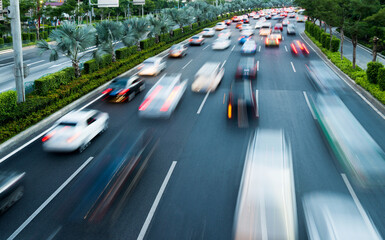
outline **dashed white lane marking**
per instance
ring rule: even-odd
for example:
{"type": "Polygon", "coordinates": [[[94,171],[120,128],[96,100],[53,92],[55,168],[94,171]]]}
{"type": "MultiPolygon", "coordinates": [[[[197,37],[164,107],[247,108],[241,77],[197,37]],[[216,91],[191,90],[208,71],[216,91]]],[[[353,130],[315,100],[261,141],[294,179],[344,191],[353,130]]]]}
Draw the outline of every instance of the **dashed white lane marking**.
{"type": "Polygon", "coordinates": [[[50,66],[49,69],[52,68],[60,66],[66,64],[70,63],[72,61],[68,61],[58,64],[50,66]]]}
{"type": "Polygon", "coordinates": [[[207,46],[203,48],[203,50],[207,49],[210,45],[207,45],[207,46]]]}
{"type": "Polygon", "coordinates": [[[288,50],[285,44],[284,48],[285,47],[286,52],[288,52],[288,50]]]}
{"type": "Polygon", "coordinates": [[[261,48],[261,46],[259,46],[258,52],[260,52],[261,48]]]}
{"type": "Polygon", "coordinates": [[[84,169],[93,159],[93,157],[89,157],[70,177],[47,199],[28,219],[7,239],[11,240],[18,236],[18,235],[34,218],[51,202],[67,185],[84,169]]]}
{"type": "Polygon", "coordinates": [[[231,50],[232,52],[234,50],[235,46],[236,45],[234,45],[231,50]]]}
{"type": "Polygon", "coordinates": [[[46,60],[42,60],[28,64],[27,65],[27,66],[31,66],[36,64],[39,63],[43,62],[46,60]]]}
{"type": "Polygon", "coordinates": [[[197,112],[197,114],[200,114],[201,110],[202,110],[205,103],[210,93],[210,91],[208,91],[199,108],[197,112]]]}
{"type": "Polygon", "coordinates": [[[176,161],[173,161],[171,166],[164,180],[158,193],[146,219],[138,236],[137,240],[143,240],[150,224],[154,214],[161,199],[169,180],[177,163],[176,161]]]}
{"type": "Polygon", "coordinates": [[[259,59],[257,62],[257,71],[259,71],[259,59]]]}
{"type": "Polygon", "coordinates": [[[182,67],[182,69],[184,69],[194,60],[191,59],[187,64],[182,67]]]}
{"type": "Polygon", "coordinates": [[[293,62],[291,62],[291,65],[294,72],[296,72],[296,70],[294,66],[293,62]]]}

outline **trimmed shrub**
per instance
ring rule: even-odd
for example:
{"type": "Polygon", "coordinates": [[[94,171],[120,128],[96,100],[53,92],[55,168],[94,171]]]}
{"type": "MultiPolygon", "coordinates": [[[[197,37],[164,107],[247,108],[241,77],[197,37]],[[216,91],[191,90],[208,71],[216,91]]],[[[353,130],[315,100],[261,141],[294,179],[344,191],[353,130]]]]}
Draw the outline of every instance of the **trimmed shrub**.
{"type": "Polygon", "coordinates": [[[35,42],[37,37],[36,38],[36,33],[29,33],[30,40],[31,42],[35,42]]]}
{"type": "Polygon", "coordinates": [[[25,41],[29,41],[30,39],[29,33],[22,33],[22,40],[25,41]]]}
{"type": "Polygon", "coordinates": [[[91,60],[84,62],[84,73],[88,74],[91,73],[92,73],[98,70],[99,68],[99,66],[96,60],[95,59],[91,59],[91,60]]]}
{"type": "Polygon", "coordinates": [[[103,68],[106,67],[112,63],[112,58],[111,54],[106,54],[102,56],[99,63],[99,68],[103,68]]]}
{"type": "Polygon", "coordinates": [[[38,95],[46,95],[49,91],[57,89],[60,85],[68,83],[75,77],[75,73],[74,68],[70,67],[69,67],[58,72],[50,74],[46,76],[44,76],[34,81],[35,85],[35,90],[38,95]]]}
{"type": "Polygon", "coordinates": [[[197,23],[193,23],[192,26],[193,31],[194,30],[198,28],[199,28],[199,24],[197,23]]]}
{"type": "Polygon", "coordinates": [[[47,31],[43,31],[42,33],[41,31],[41,38],[43,39],[47,39],[48,37],[48,32],[47,31]]]}
{"type": "Polygon", "coordinates": [[[5,43],[12,43],[12,37],[10,36],[6,36],[4,39],[5,43]]]}
{"type": "Polygon", "coordinates": [[[0,46],[4,45],[4,39],[2,38],[0,38],[0,46]]]}
{"type": "Polygon", "coordinates": [[[132,46],[130,47],[126,47],[118,49],[115,52],[117,60],[118,59],[124,59],[136,53],[137,53],[137,46],[132,46]]]}
{"type": "Polygon", "coordinates": [[[173,39],[178,39],[181,35],[182,37],[182,29],[178,28],[179,29],[176,29],[172,31],[173,33],[173,39]]]}
{"type": "Polygon", "coordinates": [[[183,32],[185,35],[191,31],[191,30],[190,26],[186,26],[184,27],[183,28],[183,32]]]}
{"type": "Polygon", "coordinates": [[[169,33],[164,33],[166,34],[161,34],[159,37],[160,42],[164,42],[168,43],[172,41],[171,37],[169,33]]]}
{"type": "Polygon", "coordinates": [[[332,52],[338,52],[340,45],[340,39],[337,38],[333,36],[332,41],[332,52]]]}
{"type": "Polygon", "coordinates": [[[385,68],[383,67],[381,68],[379,68],[378,71],[377,81],[379,86],[380,90],[385,91],[385,68]]]}
{"type": "Polygon", "coordinates": [[[367,74],[367,80],[371,83],[377,84],[378,71],[379,69],[384,67],[382,63],[376,62],[369,62],[367,65],[366,76],[367,74]]]}
{"type": "Polygon", "coordinates": [[[0,122],[2,122],[4,118],[8,117],[15,109],[17,105],[16,103],[17,99],[17,95],[16,91],[10,90],[8,91],[7,91],[0,93],[0,122]]]}
{"type": "Polygon", "coordinates": [[[141,50],[144,50],[149,48],[155,45],[156,40],[154,39],[156,38],[147,38],[149,39],[145,39],[141,41],[140,42],[140,46],[141,50]]]}
{"type": "Polygon", "coordinates": [[[328,43],[330,43],[330,35],[327,33],[323,32],[321,36],[321,43],[323,48],[328,48],[328,43]]]}

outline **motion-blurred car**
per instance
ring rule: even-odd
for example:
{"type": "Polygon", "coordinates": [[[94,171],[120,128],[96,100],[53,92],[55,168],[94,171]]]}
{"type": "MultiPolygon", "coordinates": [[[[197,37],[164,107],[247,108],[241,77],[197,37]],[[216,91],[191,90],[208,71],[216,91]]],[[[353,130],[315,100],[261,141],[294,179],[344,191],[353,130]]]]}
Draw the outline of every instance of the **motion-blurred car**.
{"type": "Polygon", "coordinates": [[[339,78],[323,61],[319,60],[318,61],[312,60],[305,64],[305,70],[309,80],[317,92],[327,94],[335,93],[340,92],[345,92],[345,85],[341,82],[339,78]]]}
{"type": "Polygon", "coordinates": [[[290,18],[295,18],[295,13],[292,13],[287,16],[290,18]]]}
{"type": "Polygon", "coordinates": [[[275,15],[274,17],[273,15],[271,19],[274,20],[281,20],[285,17],[280,15],[275,15]]]}
{"type": "Polygon", "coordinates": [[[280,30],[273,30],[270,35],[271,38],[277,38],[280,42],[282,39],[282,34],[280,30]]]}
{"type": "Polygon", "coordinates": [[[238,79],[245,78],[252,79],[256,79],[257,75],[257,64],[255,63],[255,59],[252,57],[242,57],[240,60],[238,65],[237,68],[235,77],[238,79]]]}
{"type": "Polygon", "coordinates": [[[301,53],[305,56],[307,56],[309,55],[309,51],[306,46],[302,41],[298,40],[294,40],[290,45],[291,49],[291,52],[295,55],[299,55],[297,54],[301,53]]]}
{"type": "Polygon", "coordinates": [[[215,40],[212,45],[212,49],[215,50],[221,50],[226,49],[230,46],[231,42],[232,41],[226,38],[219,38],[215,40]]]}
{"type": "Polygon", "coordinates": [[[273,36],[269,35],[270,36],[266,37],[265,43],[265,47],[271,47],[269,46],[279,47],[280,43],[279,39],[273,36]]]}
{"type": "Polygon", "coordinates": [[[238,240],[242,240],[246,239],[251,240],[263,239],[278,240],[294,240],[298,239],[298,226],[295,187],[292,155],[290,143],[282,130],[258,129],[250,139],[248,145],[242,174],[234,216],[233,239],[238,240]]]}
{"type": "Polygon", "coordinates": [[[306,194],[303,198],[303,204],[308,236],[309,240],[322,239],[332,239],[336,240],[355,239],[362,239],[381,240],[382,238],[369,216],[363,208],[358,208],[354,200],[349,195],[325,192],[313,192],[315,193],[306,194]]]}
{"type": "Polygon", "coordinates": [[[7,172],[0,172],[0,214],[4,213],[7,210],[19,200],[23,195],[24,191],[24,187],[23,185],[25,173],[7,172]]]}
{"type": "Polygon", "coordinates": [[[189,44],[192,45],[203,45],[205,41],[205,37],[204,39],[202,35],[194,35],[196,36],[192,36],[189,40],[189,44]]]}
{"type": "Polygon", "coordinates": [[[297,15],[296,21],[299,22],[304,22],[305,20],[305,16],[301,15],[297,15]]]}
{"type": "Polygon", "coordinates": [[[292,24],[288,24],[287,29],[287,35],[296,35],[296,29],[294,25],[292,24]]]}
{"type": "Polygon", "coordinates": [[[145,82],[136,75],[134,75],[130,77],[122,77],[114,79],[108,87],[108,88],[101,93],[105,95],[104,99],[105,99],[111,102],[123,102],[128,101],[126,102],[132,101],[134,97],[145,89],[145,82]]]}
{"type": "Polygon", "coordinates": [[[271,15],[267,15],[266,14],[265,19],[271,19],[273,17],[271,15]]]}
{"type": "Polygon", "coordinates": [[[160,57],[152,57],[147,59],[138,67],[139,71],[138,74],[141,76],[150,76],[148,75],[155,76],[157,75],[166,68],[166,62],[160,57]]]}
{"type": "Polygon", "coordinates": [[[233,22],[239,22],[240,20],[241,19],[237,16],[233,16],[232,19],[233,22]]]}
{"type": "Polygon", "coordinates": [[[149,91],[146,95],[143,101],[139,107],[139,116],[152,118],[156,117],[163,118],[169,118],[174,111],[183,95],[186,89],[187,84],[187,80],[181,81],[181,74],[171,74],[169,75],[164,75],[149,91]]]}
{"type": "Polygon", "coordinates": [[[382,149],[370,135],[350,111],[338,96],[333,94],[318,94],[314,101],[311,97],[310,104],[315,118],[326,140],[336,159],[341,167],[343,172],[352,180],[354,184],[362,188],[385,187],[385,153],[382,149]]]}
{"type": "Polygon", "coordinates": [[[248,30],[246,29],[251,30],[252,30],[252,28],[250,24],[246,23],[244,23],[239,29],[240,31],[244,30],[248,30]]]}
{"type": "Polygon", "coordinates": [[[248,40],[251,39],[251,36],[245,36],[241,35],[238,39],[238,43],[242,45],[248,40]]]}
{"type": "Polygon", "coordinates": [[[236,120],[239,127],[246,127],[249,125],[249,121],[253,121],[259,117],[258,108],[256,97],[253,89],[251,80],[246,78],[238,80],[233,80],[231,84],[229,93],[228,97],[227,108],[227,118],[230,120],[236,120]]]}
{"type": "Polygon", "coordinates": [[[225,20],[224,23],[228,26],[232,25],[231,24],[231,20],[225,20]]]}
{"type": "Polygon", "coordinates": [[[257,45],[255,41],[251,39],[250,39],[246,41],[241,48],[241,54],[254,54],[256,53],[257,45]]]}
{"type": "Polygon", "coordinates": [[[253,17],[254,20],[256,20],[260,19],[260,15],[259,14],[255,14],[253,17]]]}
{"type": "Polygon", "coordinates": [[[56,121],[51,130],[42,138],[43,148],[45,151],[54,152],[72,152],[77,150],[80,152],[84,151],[89,145],[93,138],[107,130],[108,127],[109,117],[108,113],[101,112],[97,110],[93,110],[89,109],[89,110],[72,111],[56,121]]]}
{"type": "Polygon", "coordinates": [[[270,35],[271,31],[272,31],[271,27],[271,23],[270,22],[267,22],[263,23],[260,29],[259,35],[263,36],[267,36],[270,35]]]}
{"type": "Polygon", "coordinates": [[[247,37],[254,35],[254,31],[251,29],[244,29],[240,32],[241,36],[249,36],[247,37]]]}
{"type": "Polygon", "coordinates": [[[256,29],[260,29],[262,26],[263,21],[262,23],[262,21],[258,21],[257,23],[256,21],[255,28],[256,29]]]}
{"type": "Polygon", "coordinates": [[[245,16],[242,21],[244,23],[249,23],[249,20],[247,16],[245,19],[245,16]]]}
{"type": "Polygon", "coordinates": [[[221,38],[230,39],[232,34],[231,31],[232,30],[226,29],[224,30],[223,30],[218,34],[218,38],[221,38]]]}
{"type": "Polygon", "coordinates": [[[213,37],[215,34],[215,30],[212,28],[205,28],[204,30],[203,28],[202,35],[204,37],[213,37]]]}
{"type": "Polygon", "coordinates": [[[227,29],[227,25],[223,22],[218,22],[220,23],[217,23],[215,27],[214,27],[216,31],[220,31],[226,29],[227,29]]]}
{"type": "Polygon", "coordinates": [[[196,73],[194,82],[192,83],[191,88],[193,92],[211,92],[215,91],[218,86],[223,78],[224,74],[224,68],[221,68],[221,63],[219,62],[207,62],[201,67],[197,73],[196,73]]]}
{"type": "Polygon", "coordinates": [[[287,26],[290,22],[288,19],[284,19],[282,22],[283,27],[284,26],[287,26]]]}
{"type": "Polygon", "coordinates": [[[283,27],[282,23],[276,23],[274,26],[274,30],[278,30],[283,31],[283,27]]]}
{"type": "Polygon", "coordinates": [[[237,22],[236,25],[237,30],[238,29],[242,28],[243,23],[241,22],[237,22]]]}
{"type": "Polygon", "coordinates": [[[187,53],[187,47],[183,44],[177,44],[175,45],[174,45],[170,48],[169,53],[169,57],[184,57],[187,53]]]}

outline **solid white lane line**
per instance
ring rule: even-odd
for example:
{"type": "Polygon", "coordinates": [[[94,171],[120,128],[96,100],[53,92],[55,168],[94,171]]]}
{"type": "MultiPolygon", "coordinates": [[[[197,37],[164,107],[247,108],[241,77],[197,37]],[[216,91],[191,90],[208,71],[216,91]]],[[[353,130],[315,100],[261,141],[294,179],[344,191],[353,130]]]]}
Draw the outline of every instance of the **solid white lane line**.
{"type": "Polygon", "coordinates": [[[36,62],[34,62],[26,65],[29,66],[42,62],[46,61],[45,60],[41,60],[36,62]]]}
{"type": "Polygon", "coordinates": [[[234,50],[235,46],[236,45],[234,45],[231,50],[232,52],[234,50]]]}
{"type": "Polygon", "coordinates": [[[294,66],[293,62],[291,62],[291,65],[294,72],[296,72],[296,70],[294,66]]]}
{"type": "Polygon", "coordinates": [[[259,71],[259,59],[257,62],[257,71],[259,71]]]}
{"type": "Polygon", "coordinates": [[[261,46],[259,46],[258,52],[260,52],[261,48],[261,46]]]}
{"type": "Polygon", "coordinates": [[[69,184],[80,172],[81,171],[93,160],[93,157],[89,157],[70,177],[47,199],[28,219],[7,239],[11,240],[18,236],[19,233],[36,217],[52,200],[69,184]]]}
{"type": "Polygon", "coordinates": [[[313,110],[310,104],[310,102],[308,98],[307,94],[304,90],[303,93],[303,94],[305,98],[307,105],[312,115],[313,119],[317,120],[316,119],[316,118],[313,110]]]}
{"type": "Polygon", "coordinates": [[[256,102],[256,107],[257,111],[256,112],[256,117],[259,117],[259,91],[260,90],[256,89],[256,96],[255,94],[256,102]]]}
{"type": "MultiPolygon", "coordinates": [[[[371,107],[379,116],[385,120],[385,115],[383,114],[370,102],[359,92],[350,84],[357,84],[355,82],[351,80],[351,83],[347,82],[344,77],[339,74],[341,73],[339,73],[333,69],[334,68],[328,67],[331,69],[349,86],[355,93],[371,107]]],[[[322,56],[316,51],[315,50],[302,36],[301,37],[314,52],[322,59],[322,56]]],[[[334,64],[329,61],[331,60],[328,60],[330,64],[334,64]]]]}
{"type": "MultiPolygon", "coordinates": [[[[345,174],[346,173],[341,173],[342,178],[348,189],[348,190],[352,197],[355,203],[360,214],[364,220],[367,226],[373,226],[373,224],[363,207],[360,202],[349,181],[345,174]]],[[[378,235],[378,234],[375,229],[376,228],[370,228],[372,232],[372,236],[374,236],[378,235]]]]}
{"type": "Polygon", "coordinates": [[[101,95],[96,98],[85,105],[78,110],[82,110],[92,104],[96,101],[100,99],[100,98],[104,96],[104,95],[101,94],[101,95]]]}
{"type": "Polygon", "coordinates": [[[207,46],[203,48],[203,50],[207,49],[210,45],[207,45],[207,46]]]}
{"type": "Polygon", "coordinates": [[[182,69],[184,69],[194,60],[191,59],[187,64],[182,67],[182,69]]]}
{"type": "Polygon", "coordinates": [[[288,50],[285,44],[284,48],[285,47],[286,52],[288,52],[288,50]]]}
{"type": "Polygon", "coordinates": [[[177,163],[177,161],[173,161],[171,166],[164,180],[158,193],[152,206],[150,210],[139,234],[137,240],[143,240],[150,224],[154,214],[160,201],[170,178],[177,163]]]}
{"type": "Polygon", "coordinates": [[[199,108],[197,112],[197,114],[200,114],[201,110],[202,110],[205,103],[210,93],[210,91],[208,91],[206,95],[199,108]]]}
{"type": "Polygon", "coordinates": [[[223,68],[227,60],[226,60],[222,63],[221,68],[223,68]]]}
{"type": "Polygon", "coordinates": [[[282,40],[284,40],[284,36],[282,36],[282,40]]]}

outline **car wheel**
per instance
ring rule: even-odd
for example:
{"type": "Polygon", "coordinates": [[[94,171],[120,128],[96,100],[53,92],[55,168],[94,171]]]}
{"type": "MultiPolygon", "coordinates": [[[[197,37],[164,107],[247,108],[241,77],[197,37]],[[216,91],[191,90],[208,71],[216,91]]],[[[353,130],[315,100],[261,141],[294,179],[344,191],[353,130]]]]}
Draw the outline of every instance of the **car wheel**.
{"type": "Polygon", "coordinates": [[[133,90],[133,92],[129,94],[128,98],[128,102],[132,101],[135,96],[135,92],[133,90]]]}
{"type": "Polygon", "coordinates": [[[81,153],[90,145],[90,141],[87,142],[82,144],[79,148],[79,153],[81,153]]]}

